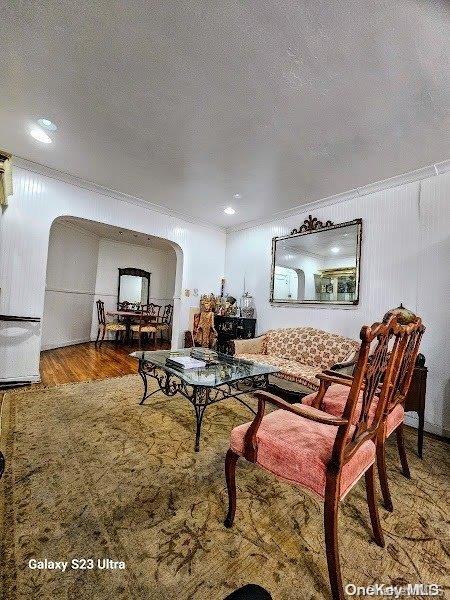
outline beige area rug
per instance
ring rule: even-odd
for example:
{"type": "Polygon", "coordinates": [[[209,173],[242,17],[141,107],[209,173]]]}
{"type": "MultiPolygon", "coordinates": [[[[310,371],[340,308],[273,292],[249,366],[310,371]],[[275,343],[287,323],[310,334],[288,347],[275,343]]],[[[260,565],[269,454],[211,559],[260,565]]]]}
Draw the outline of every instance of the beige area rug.
{"type": "MultiPolygon", "coordinates": [[[[200,453],[193,453],[194,431],[193,409],[184,398],[155,395],[145,407],[138,406],[142,384],[137,375],[122,378],[6,393],[3,432],[6,436],[7,471],[1,485],[4,498],[2,562],[4,598],[35,600],[81,599],[221,600],[236,587],[251,582],[265,586],[276,600],[329,598],[328,581],[323,545],[321,506],[297,489],[243,461],[238,462],[238,506],[235,525],[230,531],[222,525],[227,506],[223,470],[230,429],[248,419],[248,411],[232,399],[210,407],[205,414],[200,453]],[[64,572],[29,570],[29,559],[66,560],[104,557],[125,562],[126,570],[68,570],[64,572]]],[[[414,453],[415,439],[411,431],[407,440],[413,479],[409,481],[399,474],[396,453],[390,443],[388,460],[395,510],[392,515],[380,509],[387,548],[381,549],[372,542],[363,481],[343,501],[340,518],[341,557],[344,581],[363,586],[374,582],[403,584],[420,582],[447,584],[448,558],[449,457],[447,444],[427,439],[423,462],[414,453]]]]}

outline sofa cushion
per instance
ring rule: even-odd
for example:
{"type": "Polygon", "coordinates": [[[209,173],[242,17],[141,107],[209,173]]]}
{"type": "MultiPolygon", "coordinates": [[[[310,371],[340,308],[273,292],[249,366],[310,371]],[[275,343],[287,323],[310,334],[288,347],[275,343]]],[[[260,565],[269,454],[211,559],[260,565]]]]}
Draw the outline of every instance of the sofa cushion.
{"type": "MultiPolygon", "coordinates": [[[[328,388],[321,404],[321,410],[337,417],[341,417],[343,413],[348,396],[350,388],[346,386],[338,384],[334,384],[328,388]]],[[[388,415],[386,423],[386,437],[390,436],[393,431],[403,422],[405,413],[404,408],[401,404],[397,404],[388,415]]],[[[361,410],[362,398],[362,391],[359,402],[353,418],[353,424],[357,424],[361,410]]],[[[317,394],[313,393],[306,396],[302,399],[302,404],[311,405],[317,394]]],[[[370,424],[376,412],[377,402],[373,401],[369,411],[369,424],[370,424]]]]}
{"type": "Polygon", "coordinates": [[[277,377],[303,385],[310,389],[317,390],[320,383],[316,376],[322,369],[295,361],[282,358],[274,355],[264,354],[238,354],[235,358],[241,358],[256,362],[275,366],[280,368],[280,372],[277,373],[277,377]]]}
{"type": "Polygon", "coordinates": [[[322,370],[330,368],[335,363],[344,361],[354,355],[360,345],[357,341],[332,333],[308,327],[278,329],[267,332],[265,345],[267,354],[290,360],[294,360],[306,365],[318,367],[322,370]]]}
{"type": "MultiPolygon", "coordinates": [[[[281,478],[307,489],[323,499],[325,494],[326,468],[330,459],[338,427],[318,423],[284,410],[275,410],[264,417],[256,436],[258,444],[257,464],[281,478]]],[[[375,444],[368,439],[356,452],[342,470],[340,497],[345,495],[364,472],[375,462],[375,444]]],[[[244,450],[244,437],[250,422],[233,428],[231,435],[231,449],[242,456],[244,450]]]]}

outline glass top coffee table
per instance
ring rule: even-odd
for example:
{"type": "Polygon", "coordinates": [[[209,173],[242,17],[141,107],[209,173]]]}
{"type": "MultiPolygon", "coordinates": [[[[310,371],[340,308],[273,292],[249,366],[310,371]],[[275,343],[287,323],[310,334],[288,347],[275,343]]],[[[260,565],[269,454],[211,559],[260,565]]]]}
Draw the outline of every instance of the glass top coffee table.
{"type": "Polygon", "coordinates": [[[279,371],[278,367],[256,363],[199,348],[172,351],[168,350],[152,351],[137,351],[130,354],[139,361],[138,371],[144,383],[144,390],[141,405],[151,396],[160,391],[170,397],[178,393],[185,397],[194,407],[196,419],[195,451],[199,451],[199,446],[202,420],[206,407],[219,401],[229,398],[234,398],[243,404],[254,414],[256,413],[240,396],[255,390],[267,388],[268,384],[268,376],[279,371]],[[183,370],[166,362],[177,357],[191,357],[208,362],[205,367],[183,370]],[[154,378],[158,385],[157,389],[148,393],[148,378],[154,378]]]}

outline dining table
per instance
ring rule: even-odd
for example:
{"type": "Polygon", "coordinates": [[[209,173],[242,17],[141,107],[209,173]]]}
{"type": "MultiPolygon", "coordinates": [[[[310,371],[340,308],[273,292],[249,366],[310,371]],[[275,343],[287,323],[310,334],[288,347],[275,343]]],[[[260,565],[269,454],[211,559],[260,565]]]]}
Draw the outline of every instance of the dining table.
{"type": "Polygon", "coordinates": [[[155,325],[158,321],[158,316],[149,312],[149,313],[139,311],[127,310],[122,310],[119,309],[115,310],[110,310],[105,313],[109,316],[117,317],[122,320],[126,327],[125,341],[128,341],[130,338],[130,327],[132,323],[140,319],[141,315],[147,324],[148,323],[154,321],[155,325]]]}

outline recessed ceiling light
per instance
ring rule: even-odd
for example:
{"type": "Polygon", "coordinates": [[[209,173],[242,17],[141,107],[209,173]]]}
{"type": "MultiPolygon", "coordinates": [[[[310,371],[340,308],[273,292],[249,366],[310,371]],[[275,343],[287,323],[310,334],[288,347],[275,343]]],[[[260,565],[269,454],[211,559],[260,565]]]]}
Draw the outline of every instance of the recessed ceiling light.
{"type": "Polygon", "coordinates": [[[235,193],[234,195],[233,193],[233,198],[236,199],[241,199],[241,197],[242,197],[240,193],[235,193]]]}
{"type": "Polygon", "coordinates": [[[330,249],[332,253],[336,253],[335,254],[339,252],[341,250],[337,247],[333,247],[330,249]]]}
{"type": "Polygon", "coordinates": [[[52,141],[50,137],[43,130],[38,127],[33,127],[30,131],[30,135],[35,139],[40,142],[46,144],[50,144],[52,141]]]}
{"type": "Polygon", "coordinates": [[[57,126],[50,120],[46,118],[39,118],[37,122],[40,126],[49,131],[55,131],[57,130],[57,126]]]}
{"type": "Polygon", "coordinates": [[[230,207],[226,207],[228,208],[225,208],[224,213],[228,215],[232,215],[236,212],[234,208],[230,207]]]}

